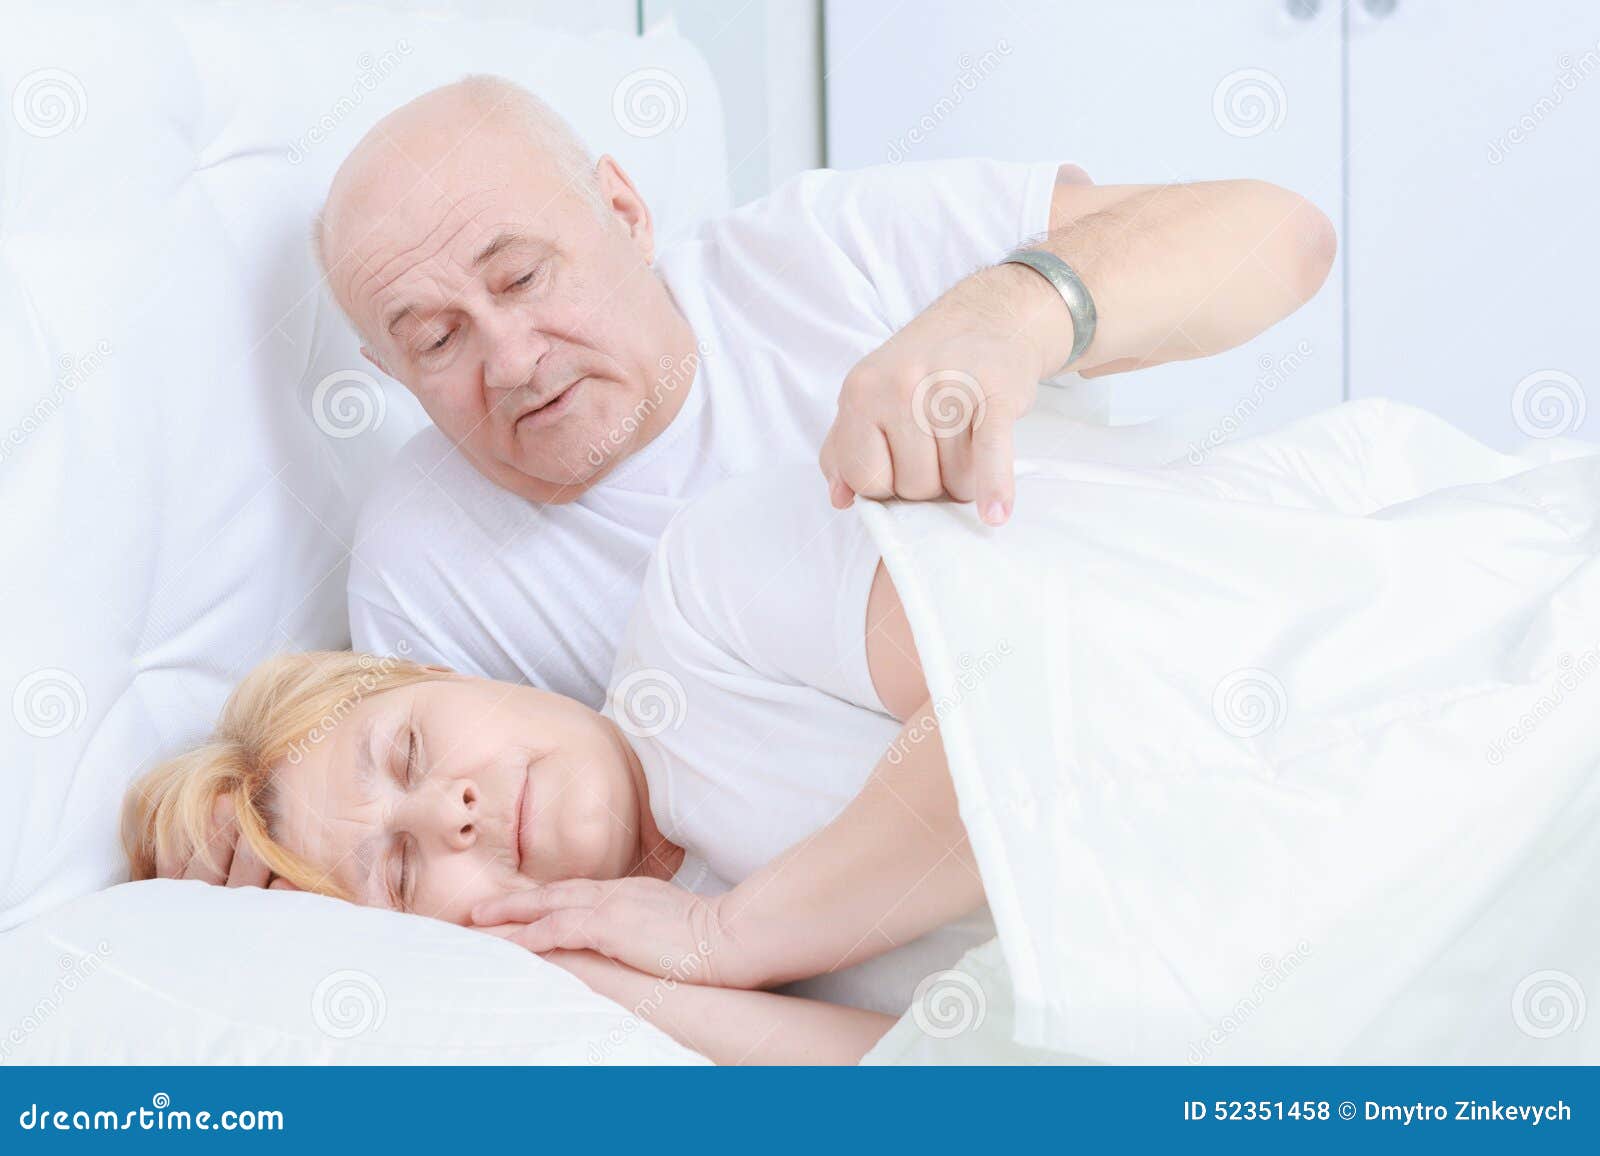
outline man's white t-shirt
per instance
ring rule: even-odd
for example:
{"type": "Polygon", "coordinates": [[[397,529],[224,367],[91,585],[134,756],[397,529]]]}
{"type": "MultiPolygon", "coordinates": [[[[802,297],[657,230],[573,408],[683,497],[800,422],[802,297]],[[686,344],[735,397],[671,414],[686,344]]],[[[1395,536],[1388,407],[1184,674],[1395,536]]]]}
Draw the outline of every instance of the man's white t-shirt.
{"type": "MultiPolygon", "coordinates": [[[[682,504],[726,476],[792,463],[814,463],[835,412],[840,383],[852,367],[962,278],[1047,229],[1057,165],[967,160],[803,173],[763,199],[710,222],[662,252],[655,266],[697,336],[702,355],[682,407],[668,428],[571,504],[544,506],[510,494],[480,475],[437,429],[429,428],[406,445],[361,514],[347,590],[355,649],[392,654],[404,639],[409,657],[492,678],[534,684],[599,707],[620,638],[657,539],[682,504]]],[[[1095,385],[1074,384],[1092,411],[1104,396],[1095,385]]]]}

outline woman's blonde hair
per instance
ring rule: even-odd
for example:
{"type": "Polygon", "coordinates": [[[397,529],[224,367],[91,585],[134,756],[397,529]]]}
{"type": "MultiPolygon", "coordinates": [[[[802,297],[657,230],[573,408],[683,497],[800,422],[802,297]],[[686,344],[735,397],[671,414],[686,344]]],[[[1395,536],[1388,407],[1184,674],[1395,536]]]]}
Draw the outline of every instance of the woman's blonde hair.
{"type": "Polygon", "coordinates": [[[299,889],[349,899],[328,874],[280,846],[269,831],[269,819],[274,813],[275,767],[285,760],[296,761],[323,739],[367,697],[404,686],[451,677],[448,671],[402,659],[339,651],[314,651],[273,657],[259,663],[229,696],[213,734],[204,744],[155,768],[131,785],[122,808],[122,838],[134,881],[155,877],[158,862],[184,863],[197,854],[216,869],[217,861],[209,842],[214,830],[213,811],[220,798],[231,796],[241,843],[247,844],[275,874],[299,889]]]}

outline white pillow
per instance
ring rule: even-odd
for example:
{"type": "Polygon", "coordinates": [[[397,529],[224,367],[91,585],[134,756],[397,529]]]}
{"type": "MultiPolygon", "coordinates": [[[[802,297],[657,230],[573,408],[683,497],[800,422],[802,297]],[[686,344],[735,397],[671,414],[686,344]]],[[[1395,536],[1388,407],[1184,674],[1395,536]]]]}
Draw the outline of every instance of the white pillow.
{"type": "Polygon", "coordinates": [[[310,221],[341,158],[383,113],[423,91],[473,71],[498,72],[537,88],[596,149],[614,153],[637,179],[664,232],[680,231],[727,205],[720,100],[703,59],[679,37],[569,36],[528,23],[346,6],[105,3],[31,6],[0,35],[0,517],[8,592],[0,611],[0,930],[127,876],[116,833],[123,790],[140,771],[203,737],[235,681],[271,651],[346,645],[345,573],[358,506],[383,467],[424,420],[407,391],[377,374],[319,283],[308,239],[310,221]],[[627,111],[637,99],[666,118],[645,126],[627,111]]]}
{"type": "Polygon", "coordinates": [[[176,1064],[441,1063],[690,1064],[707,1062],[552,964],[493,936],[434,920],[355,905],[307,894],[161,880],[119,886],[73,902],[0,937],[0,1063],[176,1064]]]}

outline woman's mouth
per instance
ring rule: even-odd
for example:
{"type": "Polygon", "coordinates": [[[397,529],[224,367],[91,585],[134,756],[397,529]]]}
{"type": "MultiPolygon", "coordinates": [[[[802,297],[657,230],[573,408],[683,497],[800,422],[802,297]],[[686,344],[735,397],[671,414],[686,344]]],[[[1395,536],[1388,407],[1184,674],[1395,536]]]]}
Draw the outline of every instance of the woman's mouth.
{"type": "Polygon", "coordinates": [[[526,804],[529,788],[527,772],[525,771],[523,785],[517,797],[515,810],[511,819],[511,848],[513,852],[517,871],[521,873],[524,857],[523,840],[526,823],[525,818],[526,804]]]}

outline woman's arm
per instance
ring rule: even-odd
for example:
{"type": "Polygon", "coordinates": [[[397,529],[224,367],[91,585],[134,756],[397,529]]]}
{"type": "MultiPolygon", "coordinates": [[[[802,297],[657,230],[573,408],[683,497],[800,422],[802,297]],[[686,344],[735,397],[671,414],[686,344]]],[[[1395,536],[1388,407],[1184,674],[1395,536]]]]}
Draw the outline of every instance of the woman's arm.
{"type": "Polygon", "coordinates": [[[733,987],[763,987],[828,972],[881,954],[974,909],[985,900],[982,885],[960,818],[939,732],[906,617],[888,574],[880,564],[874,578],[865,626],[869,670],[882,702],[906,723],[857,796],[829,823],[721,896],[708,899],[656,879],[574,880],[537,886],[479,905],[472,918],[538,953],[555,948],[592,949],[654,975],[668,974],[679,959],[697,960],[691,982],[733,987]]]}
{"type": "Polygon", "coordinates": [[[848,967],[888,951],[973,910],[984,902],[984,888],[961,820],[934,713],[927,699],[912,715],[859,794],[831,823],[751,876],[715,902],[719,939],[728,958],[719,968],[729,981],[745,986],[768,986],[848,967]]]}
{"type": "Polygon", "coordinates": [[[879,1013],[771,993],[709,987],[673,978],[648,975],[594,952],[556,950],[545,957],[578,977],[594,990],[631,1010],[681,1043],[721,1065],[856,1064],[895,1021],[879,1013]]]}

